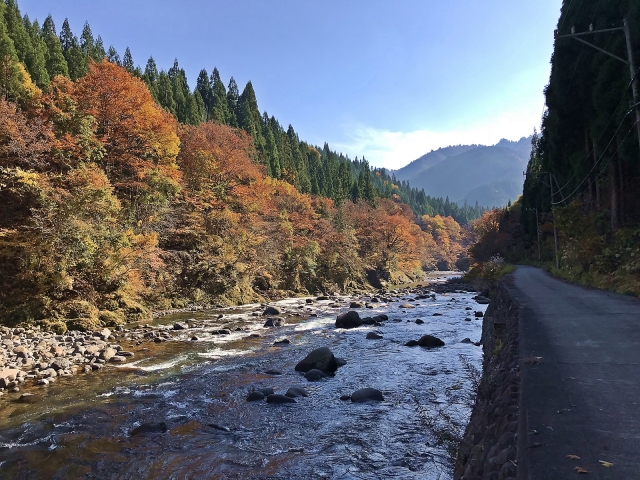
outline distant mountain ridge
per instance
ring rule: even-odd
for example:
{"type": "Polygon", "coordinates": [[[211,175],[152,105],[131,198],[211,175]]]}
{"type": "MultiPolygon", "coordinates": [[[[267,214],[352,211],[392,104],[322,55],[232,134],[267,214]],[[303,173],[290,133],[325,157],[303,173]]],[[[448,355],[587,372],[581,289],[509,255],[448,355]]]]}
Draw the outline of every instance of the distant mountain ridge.
{"type": "Polygon", "coordinates": [[[408,181],[412,187],[425,190],[426,195],[445,197],[460,204],[466,202],[472,205],[477,202],[481,205],[489,207],[505,206],[509,201],[513,201],[522,193],[523,179],[522,173],[525,169],[530,156],[532,136],[513,141],[503,139],[494,146],[472,145],[460,145],[447,147],[431,151],[400,169],[392,172],[398,181],[408,181]]]}

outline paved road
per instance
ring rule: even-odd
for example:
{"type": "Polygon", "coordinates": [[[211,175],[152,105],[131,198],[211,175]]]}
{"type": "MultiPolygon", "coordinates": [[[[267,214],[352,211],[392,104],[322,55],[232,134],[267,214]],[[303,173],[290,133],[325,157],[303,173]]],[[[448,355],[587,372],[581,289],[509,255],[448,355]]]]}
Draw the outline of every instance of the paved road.
{"type": "Polygon", "coordinates": [[[579,466],[589,471],[586,479],[640,479],[640,299],[566,284],[533,267],[518,267],[509,288],[522,308],[520,324],[521,385],[519,440],[518,479],[535,480],[560,480],[581,477],[574,469],[579,466]],[[601,465],[600,460],[615,464],[608,468],[601,465]],[[567,459],[567,455],[578,455],[580,460],[567,459]],[[535,357],[542,357],[537,364],[535,357]]]}

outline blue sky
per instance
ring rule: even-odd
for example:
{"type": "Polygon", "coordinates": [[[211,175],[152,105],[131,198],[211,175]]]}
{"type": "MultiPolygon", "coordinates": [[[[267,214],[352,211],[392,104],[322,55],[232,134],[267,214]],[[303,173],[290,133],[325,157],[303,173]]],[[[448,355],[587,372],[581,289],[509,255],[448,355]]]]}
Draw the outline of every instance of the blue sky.
{"type": "Polygon", "coordinates": [[[115,0],[104,1],[68,0],[19,0],[20,11],[41,22],[51,12],[59,31],[66,16],[74,33],[79,36],[87,20],[95,36],[101,35],[107,48],[112,43],[121,56],[129,45],[135,62],[143,67],[151,54],[160,68],[168,69],[177,57],[193,88],[201,67],[210,73],[216,65],[225,83],[234,76],[241,90],[249,79],[255,88],[260,109],[276,116],[285,128],[291,123],[304,141],[321,145],[325,142],[353,157],[364,155],[373,165],[396,169],[431,150],[452,144],[495,144],[501,137],[513,140],[529,135],[538,124],[544,107],[543,90],[548,81],[554,33],[562,0],[221,0],[217,1],[115,0]]]}

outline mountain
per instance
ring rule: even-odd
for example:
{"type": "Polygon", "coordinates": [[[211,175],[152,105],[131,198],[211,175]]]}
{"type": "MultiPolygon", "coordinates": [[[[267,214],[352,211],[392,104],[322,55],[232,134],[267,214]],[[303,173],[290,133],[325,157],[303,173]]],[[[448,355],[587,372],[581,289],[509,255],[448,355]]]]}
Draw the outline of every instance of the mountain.
{"type": "Polygon", "coordinates": [[[493,146],[469,145],[448,147],[430,152],[393,173],[399,181],[408,181],[412,187],[425,190],[427,196],[446,197],[461,204],[465,202],[472,205],[476,203],[489,207],[506,205],[509,201],[513,201],[522,193],[523,177],[522,173],[526,168],[531,153],[531,137],[524,137],[517,141],[502,140],[493,146]]]}

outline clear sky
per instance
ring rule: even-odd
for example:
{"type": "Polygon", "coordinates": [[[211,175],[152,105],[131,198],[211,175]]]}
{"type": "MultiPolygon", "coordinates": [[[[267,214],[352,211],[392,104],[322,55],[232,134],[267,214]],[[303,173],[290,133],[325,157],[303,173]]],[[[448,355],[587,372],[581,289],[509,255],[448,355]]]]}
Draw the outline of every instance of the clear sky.
{"type": "Polygon", "coordinates": [[[539,124],[544,105],[543,88],[548,82],[554,30],[560,11],[562,0],[126,0],[19,0],[20,11],[41,22],[51,13],[59,31],[66,16],[77,37],[88,20],[95,37],[101,35],[107,48],[112,44],[121,56],[129,45],[135,63],[143,67],[151,54],[160,68],[168,69],[177,57],[181,67],[185,69],[192,89],[201,67],[210,73],[216,65],[226,85],[233,75],[241,88],[251,79],[261,109],[276,117],[285,128],[291,123],[302,139],[321,146],[324,142],[352,157],[364,155],[373,165],[397,169],[431,150],[453,144],[495,144],[502,138],[513,140],[530,135],[539,124]]]}

